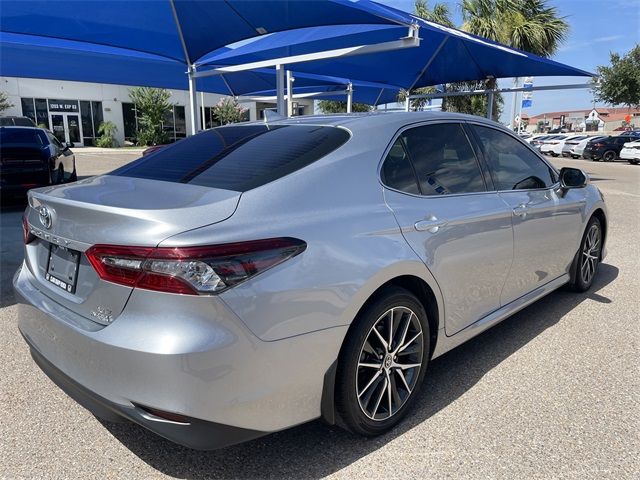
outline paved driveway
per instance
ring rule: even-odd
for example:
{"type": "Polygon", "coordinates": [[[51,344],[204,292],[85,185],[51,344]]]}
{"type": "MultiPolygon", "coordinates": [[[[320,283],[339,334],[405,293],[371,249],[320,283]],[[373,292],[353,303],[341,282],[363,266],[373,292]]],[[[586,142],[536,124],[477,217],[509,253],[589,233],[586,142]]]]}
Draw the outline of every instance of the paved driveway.
{"type": "MultiPolygon", "coordinates": [[[[330,476],[337,478],[576,478],[640,478],[640,355],[639,302],[640,168],[623,163],[608,164],[556,159],[556,165],[584,167],[604,192],[610,209],[609,254],[591,291],[583,295],[557,291],[496,327],[432,363],[414,413],[397,430],[376,439],[361,439],[316,421],[242,445],[215,452],[197,452],[171,444],[132,424],[102,424],[63,394],[33,363],[16,327],[16,307],[7,282],[21,258],[20,222],[21,206],[2,210],[2,305],[0,319],[0,478],[17,478],[311,478],[330,476]]],[[[93,174],[135,156],[102,158],[79,154],[79,175],[93,174]]]]}

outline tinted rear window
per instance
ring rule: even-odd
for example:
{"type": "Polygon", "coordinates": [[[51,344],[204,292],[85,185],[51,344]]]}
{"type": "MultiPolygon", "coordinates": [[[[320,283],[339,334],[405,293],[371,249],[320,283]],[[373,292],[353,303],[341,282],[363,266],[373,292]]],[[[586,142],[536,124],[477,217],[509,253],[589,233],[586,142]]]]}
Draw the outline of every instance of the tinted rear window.
{"type": "Polygon", "coordinates": [[[152,153],[111,173],[115,175],[190,184],[236,191],[245,191],[263,185],[309,165],[341,146],[350,138],[348,132],[337,127],[294,125],[246,125],[214,128],[198,134],[152,153]]]}
{"type": "Polygon", "coordinates": [[[36,144],[40,146],[43,142],[41,140],[37,130],[14,128],[2,128],[0,131],[0,145],[23,144],[36,144]]]}

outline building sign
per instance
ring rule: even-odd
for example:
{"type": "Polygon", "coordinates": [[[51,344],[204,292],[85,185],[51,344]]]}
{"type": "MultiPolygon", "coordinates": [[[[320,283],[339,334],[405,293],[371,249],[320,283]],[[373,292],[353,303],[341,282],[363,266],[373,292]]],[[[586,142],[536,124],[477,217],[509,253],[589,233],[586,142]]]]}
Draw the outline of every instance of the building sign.
{"type": "Polygon", "coordinates": [[[48,108],[50,112],[79,112],[78,100],[68,100],[48,99],[48,108]]]}
{"type": "MultiPolygon", "coordinates": [[[[522,95],[522,101],[521,108],[528,108],[532,107],[532,92],[525,91],[522,95]]],[[[525,77],[523,84],[523,88],[533,88],[533,77],[525,77]]]]}

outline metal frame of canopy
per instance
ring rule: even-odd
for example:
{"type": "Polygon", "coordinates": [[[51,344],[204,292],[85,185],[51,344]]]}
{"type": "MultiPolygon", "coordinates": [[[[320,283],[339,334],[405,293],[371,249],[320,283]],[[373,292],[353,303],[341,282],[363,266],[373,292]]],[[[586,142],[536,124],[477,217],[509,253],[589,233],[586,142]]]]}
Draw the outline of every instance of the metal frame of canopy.
{"type": "Polygon", "coordinates": [[[445,92],[428,94],[414,94],[405,96],[405,111],[410,111],[410,101],[417,99],[428,99],[454,97],[460,96],[483,95],[488,95],[488,101],[486,118],[492,119],[493,110],[493,96],[497,93],[510,93],[521,92],[544,91],[550,91],[576,89],[589,89],[593,88],[593,84],[588,83],[586,84],[576,84],[554,85],[531,87],[515,87],[495,89],[484,89],[468,91],[445,92]]]}
{"type": "MultiPolygon", "coordinates": [[[[195,63],[190,57],[180,21],[175,5],[174,0],[170,0],[171,7],[178,34],[188,67],[187,71],[189,88],[190,113],[189,117],[190,133],[196,133],[200,128],[200,120],[197,110],[197,96],[196,79],[205,77],[245,71],[268,67],[275,67],[276,74],[277,110],[280,115],[287,115],[289,108],[285,102],[285,83],[290,87],[291,83],[285,80],[285,66],[291,64],[321,60],[347,57],[415,47],[420,46],[420,39],[418,35],[419,27],[415,24],[407,25],[408,29],[407,36],[394,41],[343,48],[278,58],[244,64],[198,71],[195,63]]],[[[352,103],[352,89],[349,83],[347,90],[347,105],[350,112],[352,103]]]]}

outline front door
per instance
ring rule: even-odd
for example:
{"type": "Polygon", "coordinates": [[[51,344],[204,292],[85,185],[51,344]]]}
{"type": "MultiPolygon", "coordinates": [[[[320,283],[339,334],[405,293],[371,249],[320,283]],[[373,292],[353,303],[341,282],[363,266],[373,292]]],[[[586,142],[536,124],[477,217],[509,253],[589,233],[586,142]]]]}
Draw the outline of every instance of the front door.
{"type": "Polygon", "coordinates": [[[577,250],[582,222],[582,212],[585,202],[581,195],[568,191],[565,196],[559,191],[557,174],[548,164],[520,140],[500,130],[485,126],[473,125],[500,197],[511,208],[514,237],[514,260],[500,301],[504,305],[567,273],[577,250]]]}
{"type": "Polygon", "coordinates": [[[382,176],[386,187],[384,193],[387,204],[394,213],[405,238],[429,269],[437,282],[445,301],[445,327],[447,336],[453,335],[500,307],[500,295],[512,261],[513,241],[510,210],[495,192],[488,191],[484,177],[473,149],[462,126],[457,123],[440,123],[415,127],[405,130],[394,144],[383,165],[382,176]]]}
{"type": "Polygon", "coordinates": [[[76,146],[81,146],[82,136],[81,123],[77,114],[65,113],[50,113],[50,123],[52,127],[52,131],[56,138],[62,143],[72,143],[76,146]]]}

